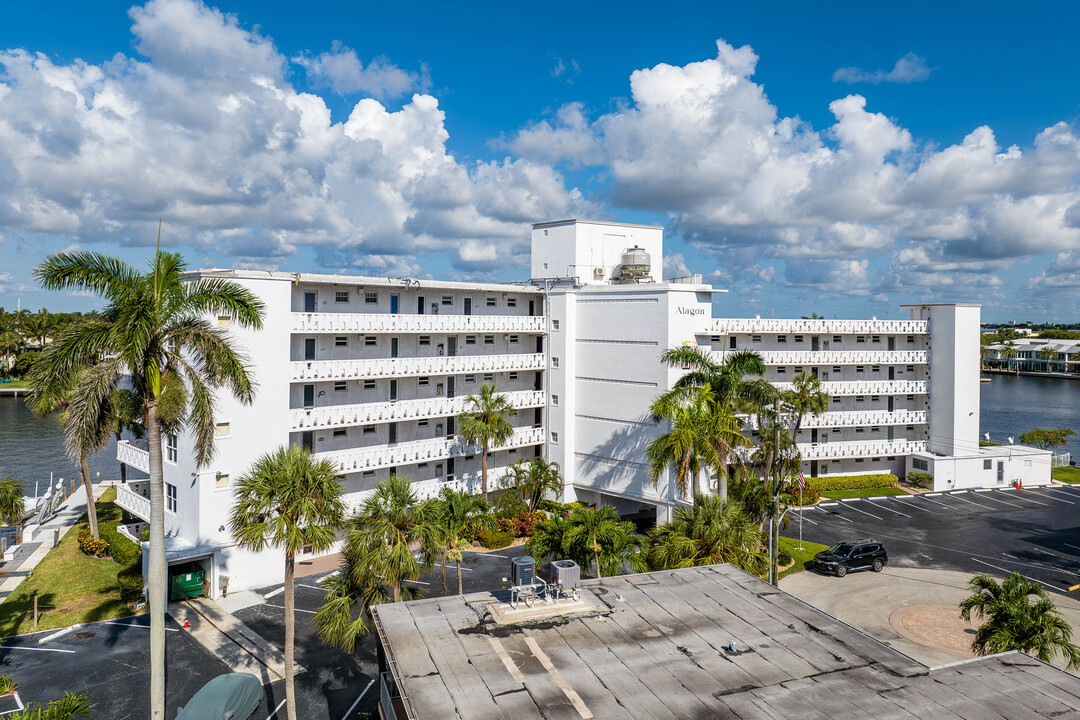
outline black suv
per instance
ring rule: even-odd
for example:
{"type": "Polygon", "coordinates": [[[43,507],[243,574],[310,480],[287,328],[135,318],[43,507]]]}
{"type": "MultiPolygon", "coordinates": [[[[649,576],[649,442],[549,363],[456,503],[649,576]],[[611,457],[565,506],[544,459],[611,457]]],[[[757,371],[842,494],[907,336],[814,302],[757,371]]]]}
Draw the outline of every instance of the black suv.
{"type": "Polygon", "coordinates": [[[882,544],[878,541],[866,539],[843,541],[816,555],[814,559],[815,567],[821,571],[834,574],[838,577],[844,577],[849,571],[869,569],[879,573],[887,563],[888,557],[887,552],[882,544]]]}

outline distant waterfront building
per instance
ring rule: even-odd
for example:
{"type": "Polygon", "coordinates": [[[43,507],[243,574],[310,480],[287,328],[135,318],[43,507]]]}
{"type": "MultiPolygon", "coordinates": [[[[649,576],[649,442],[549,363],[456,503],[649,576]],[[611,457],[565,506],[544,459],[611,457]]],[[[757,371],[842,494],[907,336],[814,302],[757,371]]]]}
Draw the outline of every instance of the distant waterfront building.
{"type": "Polygon", "coordinates": [[[1074,374],[1080,373],[1080,341],[1045,338],[1025,338],[1016,338],[1012,343],[1016,350],[1016,355],[1010,358],[1003,352],[1007,346],[1003,343],[995,343],[985,347],[984,359],[990,366],[1024,371],[1051,372],[1074,374]]]}
{"type": "MultiPolygon", "coordinates": [[[[828,412],[805,418],[797,440],[807,476],[920,471],[935,475],[935,489],[1049,481],[1049,453],[1026,449],[979,448],[979,306],[966,304],[905,305],[908,320],[734,319],[713,316],[716,290],[698,275],[664,280],[662,227],[568,219],[533,226],[531,281],[519,285],[229,270],[199,270],[192,277],[224,277],[242,284],[262,299],[268,312],[262,332],[229,327],[228,318],[214,318],[250,356],[258,391],[251,407],[222,396],[217,406],[217,454],[207,468],[194,465],[192,438],[183,433],[165,439],[166,521],[169,563],[196,562],[206,570],[213,596],[228,576],[230,588],[261,587],[281,580],[281,562],[274,553],[251,554],[235,548],[227,529],[234,482],[259,456],[282,445],[302,445],[338,467],[348,503],[358,507],[378,482],[394,473],[411,478],[420,497],[434,496],[444,487],[480,491],[480,450],[461,441],[455,424],[466,397],[491,382],[517,408],[512,439],[489,454],[489,486],[496,487],[507,466],[519,458],[541,456],[558,462],[566,479],[565,500],[612,504],[623,514],[665,520],[681,499],[666,474],[655,487],[648,479],[644,448],[668,428],[652,420],[648,405],[684,372],[658,362],[663,350],[691,343],[720,359],[732,351],[755,350],[766,360],[769,381],[782,386],[800,372],[815,373],[833,400],[828,412]]],[[[150,515],[143,482],[119,488],[118,504],[145,521],[150,515]]],[[[133,444],[120,443],[118,459],[145,471],[149,457],[133,444]]]]}

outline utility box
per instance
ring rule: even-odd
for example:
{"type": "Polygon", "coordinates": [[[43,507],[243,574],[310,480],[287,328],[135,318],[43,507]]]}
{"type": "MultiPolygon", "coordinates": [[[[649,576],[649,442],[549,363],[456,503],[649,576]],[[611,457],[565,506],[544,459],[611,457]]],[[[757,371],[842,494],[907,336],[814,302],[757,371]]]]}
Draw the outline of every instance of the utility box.
{"type": "Polygon", "coordinates": [[[525,586],[534,584],[535,570],[535,562],[533,556],[518,556],[511,559],[511,584],[514,586],[525,586]]]}
{"type": "Polygon", "coordinates": [[[573,560],[557,560],[552,562],[552,584],[558,585],[565,590],[571,590],[578,587],[581,581],[581,570],[579,565],[573,560]]]}
{"type": "Polygon", "coordinates": [[[204,593],[204,587],[205,572],[202,570],[196,570],[186,573],[179,573],[175,574],[170,577],[170,591],[169,593],[170,601],[177,601],[197,597],[201,597],[204,593]]]}

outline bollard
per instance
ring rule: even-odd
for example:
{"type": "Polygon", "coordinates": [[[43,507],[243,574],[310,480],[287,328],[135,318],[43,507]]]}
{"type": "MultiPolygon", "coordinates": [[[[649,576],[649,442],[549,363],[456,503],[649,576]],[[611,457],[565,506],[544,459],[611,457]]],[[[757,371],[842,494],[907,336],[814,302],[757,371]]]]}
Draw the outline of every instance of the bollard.
{"type": "Polygon", "coordinates": [[[5,536],[4,538],[0,538],[0,558],[6,553],[8,540],[5,536]]]}
{"type": "Polygon", "coordinates": [[[53,548],[57,547],[60,543],[60,528],[54,528],[54,535],[53,548]]]}

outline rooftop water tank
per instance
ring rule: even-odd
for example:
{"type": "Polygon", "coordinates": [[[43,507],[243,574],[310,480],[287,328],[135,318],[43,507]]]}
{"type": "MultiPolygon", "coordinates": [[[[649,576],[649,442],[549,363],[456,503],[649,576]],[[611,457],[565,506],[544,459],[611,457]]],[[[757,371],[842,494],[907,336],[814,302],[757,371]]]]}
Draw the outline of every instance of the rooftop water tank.
{"type": "Polygon", "coordinates": [[[637,282],[649,276],[651,269],[651,259],[649,253],[635,244],[634,247],[624,250],[621,260],[620,273],[620,279],[625,282],[637,282]]]}

